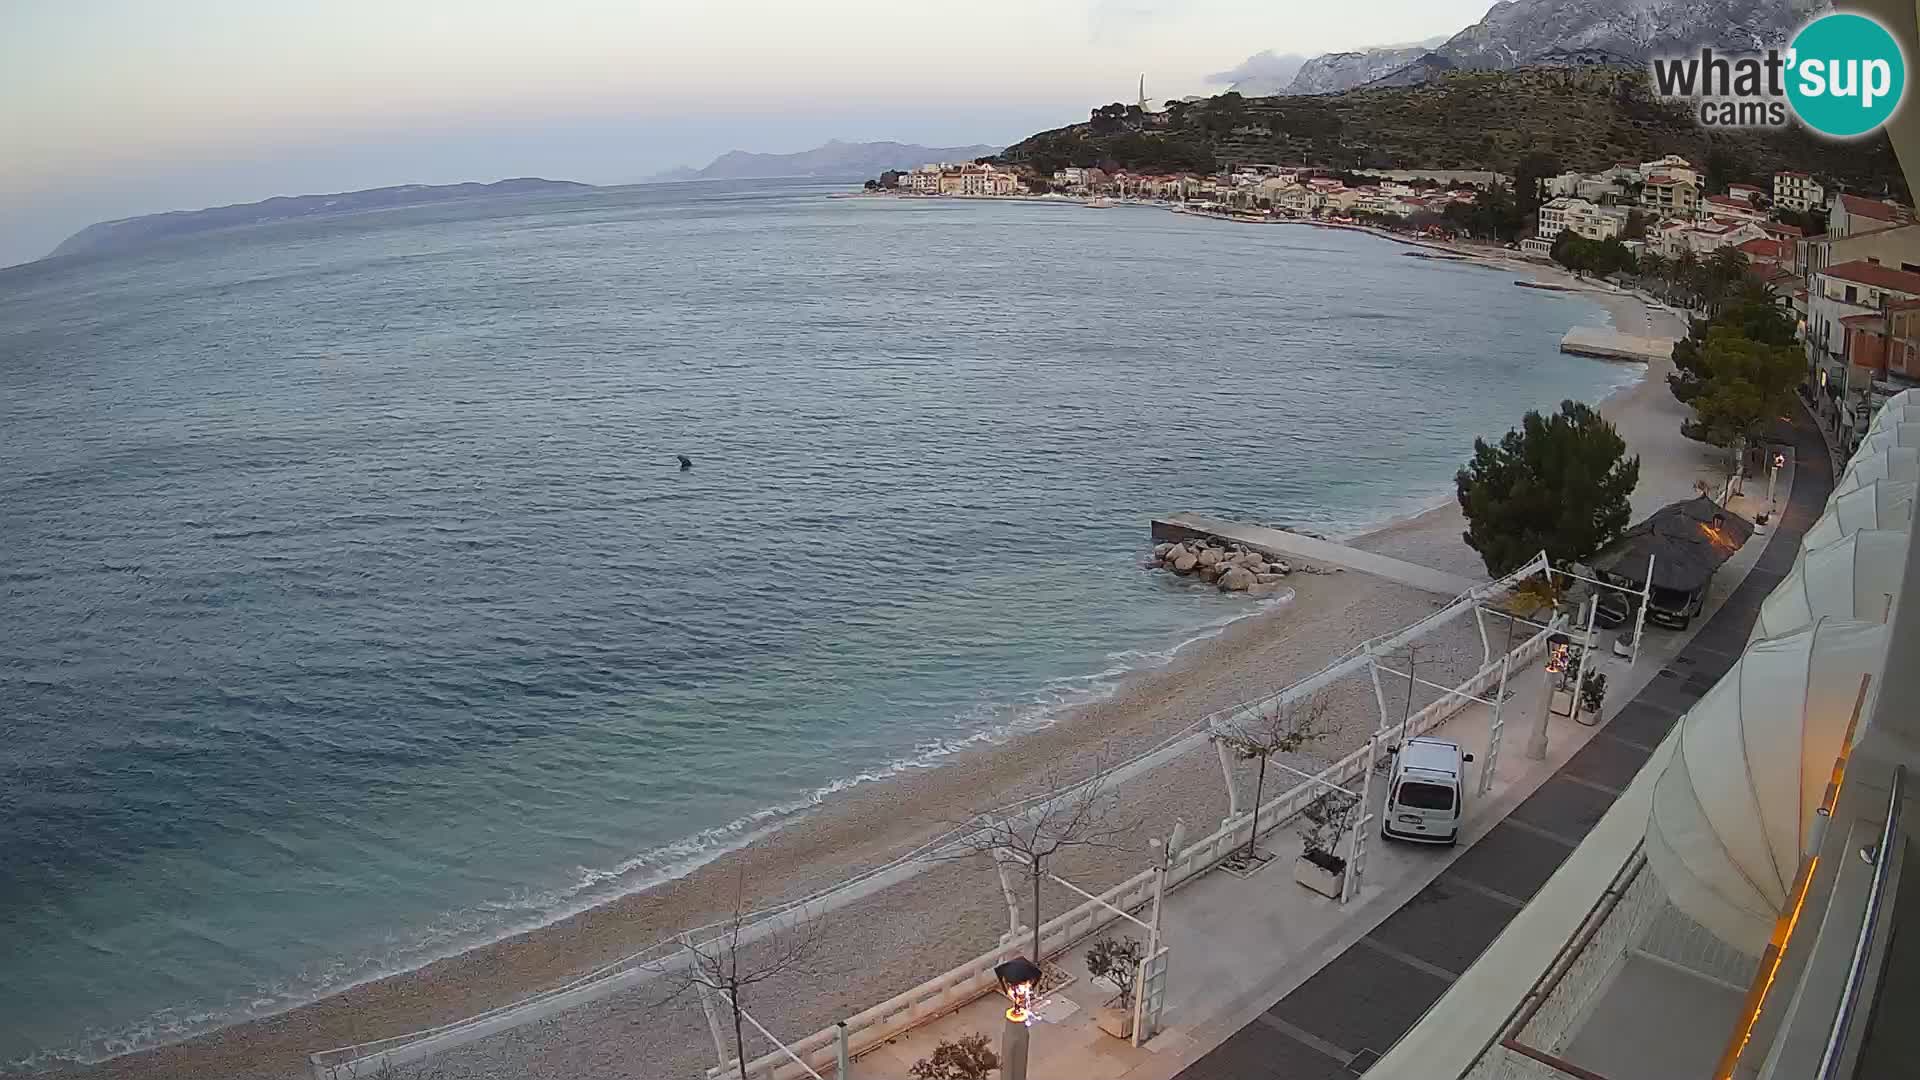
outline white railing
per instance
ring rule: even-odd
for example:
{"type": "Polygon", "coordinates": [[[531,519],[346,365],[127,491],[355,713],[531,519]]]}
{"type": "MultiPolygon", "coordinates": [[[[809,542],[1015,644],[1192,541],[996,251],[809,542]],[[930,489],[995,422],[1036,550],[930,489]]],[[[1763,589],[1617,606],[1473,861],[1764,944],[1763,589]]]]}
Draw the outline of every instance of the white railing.
{"type": "MultiPolygon", "coordinates": [[[[852,1057],[947,1015],[998,989],[992,968],[1025,951],[1028,942],[1022,938],[1000,946],[844,1021],[852,1057]]],[[[1041,926],[1041,949],[1049,958],[1067,950],[1118,918],[1111,908],[1134,911],[1151,901],[1154,875],[1151,868],[1133,876],[1041,926]]],[[[1363,745],[1259,807],[1258,818],[1263,836],[1287,824],[1331,785],[1350,786],[1374,763],[1368,759],[1372,745],[1363,745]]],[[[1247,843],[1255,816],[1252,811],[1227,819],[1215,832],[1170,855],[1167,888],[1174,888],[1207,872],[1247,843]]],[[[1498,683],[1502,664],[1490,663],[1452,691],[1413,714],[1407,725],[1408,736],[1426,733],[1459,712],[1498,683]]],[[[788,1045],[795,1055],[821,1071],[834,1064],[839,1024],[834,1024],[788,1045]]],[[[748,1080],[794,1080],[807,1074],[783,1052],[773,1052],[755,1060],[746,1067],[748,1080]]],[[[1522,667],[1544,651],[1549,630],[1542,629],[1511,652],[1513,667],[1522,667]]],[[[708,1069],[709,1080],[740,1077],[736,1067],[708,1069]]]]}
{"type": "MultiPolygon", "coordinates": [[[[448,1024],[310,1054],[309,1061],[315,1080],[346,1080],[428,1057],[640,984],[686,965],[688,952],[678,939],[660,942],[558,986],[448,1024]]],[[[1317,672],[1266,697],[1210,713],[1147,750],[1082,784],[1016,802],[994,812],[1008,816],[1095,783],[1115,785],[1174,759],[1206,742],[1211,732],[1241,716],[1300,699],[1366,667],[1377,653],[1393,649],[1473,609],[1482,598],[1547,569],[1544,552],[1503,578],[1477,587],[1409,626],[1358,645],[1317,672]]],[[[803,919],[843,906],[917,874],[926,865],[963,847],[976,831],[963,827],[948,832],[891,861],[824,890],[748,914],[739,923],[738,942],[747,944],[803,919]]],[[[1002,946],[855,1017],[866,1020],[857,1032],[848,1020],[850,1038],[862,1049],[965,1005],[993,987],[992,967],[1018,952],[1014,946],[1002,946]]],[[[1363,746],[1259,808],[1263,834],[1293,819],[1329,781],[1342,786],[1361,775],[1367,753],[1363,746]]],[[[1168,883],[1175,885],[1209,869],[1247,839],[1255,814],[1247,811],[1177,855],[1168,883]]],[[[1496,661],[1418,712],[1408,721],[1408,734],[1422,733],[1455,714],[1499,681],[1500,664],[1496,661]]],[[[1049,955],[1069,947],[1114,917],[1098,903],[1091,901],[1042,926],[1042,948],[1049,955]]],[[[801,1057],[821,1068],[820,1052],[832,1057],[837,1028],[827,1028],[790,1045],[801,1057]]],[[[749,1064],[750,1078],[804,1075],[787,1056],[776,1052],[749,1064]]],[[[684,935],[700,945],[734,932],[731,918],[694,929],[684,935]]],[[[1516,668],[1544,650],[1547,630],[1542,630],[1511,653],[1516,668]]],[[[1114,900],[1152,876],[1145,871],[1102,895],[1102,900],[1128,909],[1114,900]]]]}

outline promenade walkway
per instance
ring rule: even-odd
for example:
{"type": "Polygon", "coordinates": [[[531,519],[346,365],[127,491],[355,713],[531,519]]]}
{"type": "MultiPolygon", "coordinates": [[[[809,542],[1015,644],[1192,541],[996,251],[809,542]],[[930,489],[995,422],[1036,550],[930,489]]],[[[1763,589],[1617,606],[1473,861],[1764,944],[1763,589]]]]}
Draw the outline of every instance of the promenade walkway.
{"type": "Polygon", "coordinates": [[[1306,1080],[1363,1075],[1464,972],[1556,870],[1633,779],[1680,717],[1739,659],[1762,601],[1792,567],[1802,536],[1823,511],[1834,480],[1820,435],[1804,412],[1796,411],[1794,433],[1799,468],[1779,522],[1741,581],[1675,655],[1560,770],[1407,903],[1295,988],[1279,994],[1220,1044],[1176,1074],[1181,1080],[1306,1080]]]}
{"type": "MultiPolygon", "coordinates": [[[[1524,736],[1541,708],[1539,667],[1515,674],[1504,717],[1508,725],[1492,791],[1468,802],[1458,849],[1372,842],[1368,872],[1357,899],[1344,907],[1309,893],[1292,880],[1293,831],[1278,830],[1261,846],[1280,857],[1247,879],[1216,871],[1169,895],[1164,926],[1170,952],[1168,1005],[1162,1032],[1140,1049],[1101,1033],[1091,1015],[1113,993],[1085,975],[1084,944],[1063,961],[1080,979],[1054,996],[1032,1034],[1032,1080],[1331,1080],[1365,1074],[1473,964],[1555,872],[1640,770],[1677,720],[1739,657],[1761,601],[1790,568],[1804,532],[1821,513],[1833,481],[1815,429],[1803,416],[1794,429],[1800,464],[1776,527],[1745,547],[1719,576],[1704,614],[1687,634],[1650,630],[1638,665],[1610,658],[1602,663],[1613,688],[1605,722],[1594,729],[1550,716],[1547,760],[1527,759],[1524,736]]],[[[941,1040],[976,1031],[998,1038],[1002,1001],[987,997],[861,1058],[850,1072],[854,1078],[897,1078],[941,1040]]],[[[1476,705],[1439,728],[1485,761],[1488,710],[1476,705]]],[[[1185,515],[1166,520],[1221,535],[1211,520],[1185,515]]],[[[1304,558],[1327,559],[1300,546],[1283,549],[1304,558]]]]}
{"type": "Polygon", "coordinates": [[[1240,523],[1194,514],[1179,514],[1153,519],[1152,536],[1158,542],[1204,536],[1221,538],[1270,555],[1332,565],[1369,574],[1451,598],[1463,594],[1475,585],[1486,583],[1340,544],[1280,529],[1240,523]]]}

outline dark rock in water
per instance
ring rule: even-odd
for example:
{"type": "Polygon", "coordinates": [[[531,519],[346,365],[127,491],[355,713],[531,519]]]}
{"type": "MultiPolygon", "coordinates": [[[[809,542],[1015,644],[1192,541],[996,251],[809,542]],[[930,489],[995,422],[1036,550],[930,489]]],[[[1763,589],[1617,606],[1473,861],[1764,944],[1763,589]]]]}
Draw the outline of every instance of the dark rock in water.
{"type": "Polygon", "coordinates": [[[681,471],[686,471],[691,469],[693,465],[692,461],[687,455],[677,455],[679,466],[681,471]]]}

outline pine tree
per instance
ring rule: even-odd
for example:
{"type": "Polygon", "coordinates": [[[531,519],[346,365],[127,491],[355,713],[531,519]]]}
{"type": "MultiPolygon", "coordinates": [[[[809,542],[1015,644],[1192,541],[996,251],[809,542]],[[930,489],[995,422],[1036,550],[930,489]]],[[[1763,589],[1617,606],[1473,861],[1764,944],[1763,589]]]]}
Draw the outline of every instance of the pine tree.
{"type": "Polygon", "coordinates": [[[1625,458],[1626,444],[1611,424],[1585,403],[1563,401],[1558,412],[1548,416],[1529,410],[1518,429],[1511,430],[1495,445],[1476,439],[1473,458],[1456,475],[1457,498],[1470,527],[1462,539],[1481,556],[1491,576],[1503,576],[1544,549],[1555,564],[1584,561],[1620,535],[1631,521],[1630,495],[1638,481],[1639,458],[1625,458]]]}

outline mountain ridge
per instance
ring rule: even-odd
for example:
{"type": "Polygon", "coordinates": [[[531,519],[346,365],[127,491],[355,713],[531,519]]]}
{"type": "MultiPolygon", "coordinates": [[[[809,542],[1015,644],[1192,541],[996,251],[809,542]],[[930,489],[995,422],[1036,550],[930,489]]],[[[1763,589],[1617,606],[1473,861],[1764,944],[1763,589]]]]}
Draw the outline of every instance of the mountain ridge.
{"type": "Polygon", "coordinates": [[[1552,163],[1549,173],[1565,168],[1600,169],[1620,160],[1645,161],[1675,152],[1705,166],[1710,177],[1768,182],[1774,170],[1791,169],[1816,173],[1856,191],[1904,195],[1906,183],[1885,133],[1846,142],[1828,141],[1796,126],[1778,130],[1702,128],[1691,111],[1655,97],[1646,68],[1542,66],[1500,70],[1438,68],[1405,86],[1374,85],[1329,95],[1295,95],[1252,98],[1230,93],[1171,108],[1165,118],[1120,123],[1102,117],[1034,134],[1006,149],[1001,159],[1046,175],[1068,165],[1157,172],[1213,170],[1238,163],[1301,164],[1356,170],[1412,169],[1517,172],[1522,160],[1541,157],[1552,163]]]}
{"type": "Polygon", "coordinates": [[[1407,85],[1441,71],[1457,69],[1502,70],[1536,65],[1645,64],[1656,56],[1680,54],[1708,45],[1724,51],[1750,51],[1783,44],[1808,17],[1831,6],[1824,0],[1587,0],[1501,0],[1477,22],[1427,49],[1388,46],[1361,51],[1324,54],[1305,63],[1286,94],[1327,94],[1372,85],[1407,85]]]}
{"type": "Polygon", "coordinates": [[[773,154],[734,150],[721,155],[703,168],[681,167],[653,175],[648,182],[668,182],[713,179],[761,179],[818,176],[871,176],[887,170],[904,170],[936,161],[967,161],[998,153],[1003,147],[987,145],[932,147],[888,141],[850,142],[831,140],[821,146],[795,153],[773,154]]]}
{"type": "Polygon", "coordinates": [[[122,251],[145,244],[224,228],[257,225],[308,217],[327,216],[477,198],[592,190],[593,185],[533,177],[516,177],[488,183],[472,182],[442,185],[403,184],[347,192],[271,197],[263,200],[190,210],[176,210],[93,223],[67,237],[46,257],[122,251]]]}

